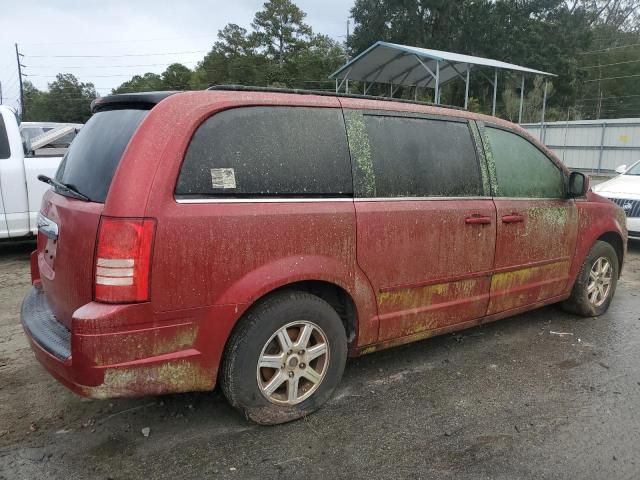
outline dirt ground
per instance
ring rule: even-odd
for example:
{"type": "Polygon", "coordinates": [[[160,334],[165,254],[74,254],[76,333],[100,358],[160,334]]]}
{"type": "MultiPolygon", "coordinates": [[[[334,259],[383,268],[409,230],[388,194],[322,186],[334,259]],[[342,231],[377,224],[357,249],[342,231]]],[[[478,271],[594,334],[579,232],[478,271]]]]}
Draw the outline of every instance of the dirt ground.
{"type": "Polygon", "coordinates": [[[370,355],[348,362],[344,380],[326,408],[302,421],[275,427],[259,427],[247,422],[228,406],[219,392],[107,401],[84,400],[67,391],[43,370],[32,355],[19,323],[19,307],[29,284],[29,253],[35,245],[28,243],[0,244],[0,479],[78,478],[113,479],[152,478],[491,478],[504,479],[527,478],[640,479],[640,243],[632,243],[616,297],[608,314],[596,319],[582,319],[562,312],[554,306],[474,329],[370,355]],[[141,432],[149,427],[148,438],[141,432]]]}

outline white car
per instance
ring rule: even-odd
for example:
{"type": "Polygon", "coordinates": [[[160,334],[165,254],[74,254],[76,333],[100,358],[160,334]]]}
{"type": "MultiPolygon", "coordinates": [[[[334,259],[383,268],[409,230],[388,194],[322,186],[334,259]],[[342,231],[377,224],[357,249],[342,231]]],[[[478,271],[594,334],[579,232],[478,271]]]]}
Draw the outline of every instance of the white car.
{"type": "Polygon", "coordinates": [[[627,226],[630,238],[640,239],[640,160],[629,168],[625,165],[619,166],[616,171],[619,175],[607,181],[593,187],[593,191],[600,195],[610,199],[622,208],[627,216],[627,226]]]}

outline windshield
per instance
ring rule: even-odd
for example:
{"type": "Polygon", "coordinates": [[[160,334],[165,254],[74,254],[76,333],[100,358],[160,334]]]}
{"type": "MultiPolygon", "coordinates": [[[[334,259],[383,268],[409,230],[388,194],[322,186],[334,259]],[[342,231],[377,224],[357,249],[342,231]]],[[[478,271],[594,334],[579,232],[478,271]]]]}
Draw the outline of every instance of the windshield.
{"type": "Polygon", "coordinates": [[[640,162],[636,162],[626,173],[625,171],[625,175],[640,175],[640,162]]]}
{"type": "Polygon", "coordinates": [[[140,123],[147,114],[149,110],[129,109],[120,109],[100,112],[94,115],[80,131],[71,144],[67,153],[63,159],[56,175],[56,180],[71,187],[84,195],[94,202],[104,203],[115,171],[130,140],[140,123]]]}

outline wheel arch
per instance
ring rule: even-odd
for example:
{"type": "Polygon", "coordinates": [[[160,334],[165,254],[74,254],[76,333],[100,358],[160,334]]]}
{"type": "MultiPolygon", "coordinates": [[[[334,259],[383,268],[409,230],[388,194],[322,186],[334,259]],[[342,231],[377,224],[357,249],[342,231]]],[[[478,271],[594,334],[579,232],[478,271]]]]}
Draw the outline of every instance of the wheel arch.
{"type": "Polygon", "coordinates": [[[621,274],[624,260],[625,252],[625,248],[624,241],[622,237],[618,232],[613,231],[609,231],[604,233],[597,238],[596,241],[601,241],[605,242],[609,244],[613,247],[616,252],[618,259],[618,268],[619,277],[621,274]]]}
{"type": "MultiPolygon", "coordinates": [[[[351,294],[342,286],[328,280],[305,279],[282,284],[262,293],[243,309],[238,312],[239,314],[227,334],[224,345],[218,358],[218,362],[221,366],[227,354],[230,342],[244,317],[253,310],[257,308],[266,300],[274,295],[288,290],[308,292],[326,301],[332,306],[340,318],[345,329],[349,351],[356,351],[355,347],[358,342],[359,324],[356,304],[351,294]]],[[[223,368],[218,368],[216,384],[220,382],[220,376],[223,372],[223,368]]]]}
{"type": "Polygon", "coordinates": [[[350,293],[342,286],[331,281],[323,280],[310,279],[296,281],[278,286],[264,293],[254,300],[242,314],[234,326],[235,330],[240,319],[253,309],[257,308],[268,298],[274,295],[287,290],[303,291],[316,296],[326,301],[336,312],[342,321],[349,345],[356,339],[358,328],[358,313],[355,301],[350,293]]]}

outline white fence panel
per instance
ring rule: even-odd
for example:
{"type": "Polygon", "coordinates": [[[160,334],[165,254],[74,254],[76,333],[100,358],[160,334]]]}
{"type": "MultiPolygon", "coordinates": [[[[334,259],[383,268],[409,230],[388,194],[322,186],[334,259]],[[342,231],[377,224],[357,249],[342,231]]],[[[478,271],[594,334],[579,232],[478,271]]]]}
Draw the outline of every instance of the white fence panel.
{"type": "Polygon", "coordinates": [[[542,124],[526,124],[520,125],[531,134],[542,141],[555,152],[562,161],[570,168],[607,173],[613,172],[618,166],[625,164],[629,165],[640,159],[640,117],[629,119],[617,119],[611,120],[556,122],[542,124]]]}

